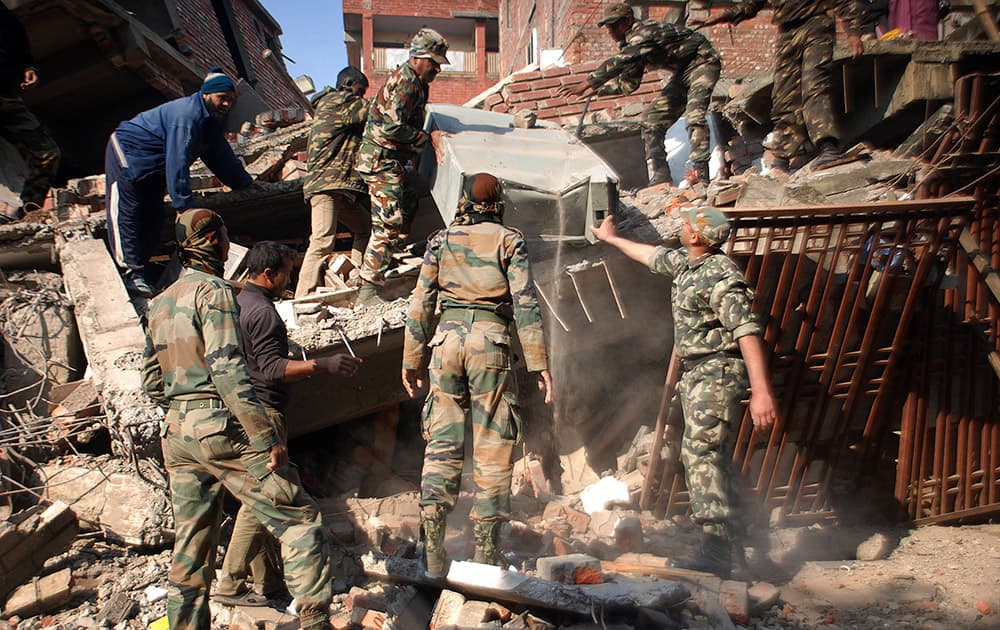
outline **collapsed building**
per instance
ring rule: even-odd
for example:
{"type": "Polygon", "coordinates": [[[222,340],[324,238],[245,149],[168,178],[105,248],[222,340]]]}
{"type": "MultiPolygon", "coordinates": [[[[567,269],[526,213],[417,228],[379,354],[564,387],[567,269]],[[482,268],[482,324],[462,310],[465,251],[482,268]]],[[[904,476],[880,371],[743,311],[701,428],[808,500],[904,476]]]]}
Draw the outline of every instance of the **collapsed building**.
{"type": "MultiPolygon", "coordinates": [[[[281,304],[297,357],[351,351],[366,359],[361,373],[351,382],[323,376],[294,385],[288,419],[293,449],[335,542],[341,588],[374,579],[411,586],[358,591],[338,600],[340,622],[366,627],[427,627],[471,627],[492,620],[492,627],[565,627],[600,612],[638,627],[747,623],[752,608],[746,585],[683,572],[665,561],[689,554],[695,534],[670,518],[687,512],[683,475],[670,453],[671,334],[667,284],[589,238],[587,227],[611,212],[628,235],[646,242],[671,241],[679,230],[669,210],[700,195],[728,211],[736,229],[727,247],[753,286],[783,417],[779,427],[760,435],[744,417],[734,452],[761,522],[788,525],[836,521],[876,500],[887,517],[923,525],[986,518],[1000,512],[1000,449],[996,208],[1000,45],[982,40],[926,44],[882,41],[855,62],[838,57],[837,98],[856,161],[818,173],[804,167],[786,183],[758,172],[770,96],[766,78],[728,91],[716,129],[717,163],[729,171],[705,189],[636,188],[642,153],[633,102],[559,103],[553,90],[593,66],[582,64],[517,73],[474,101],[479,109],[433,105],[425,125],[448,132],[445,163],[424,158],[415,176],[425,187],[410,244],[391,273],[387,291],[400,299],[375,308],[354,307],[344,256],[331,258],[323,292],[281,304]],[[556,404],[548,408],[526,387],[522,394],[529,431],[515,469],[515,519],[505,533],[506,558],[523,572],[489,573],[458,562],[443,594],[430,599],[412,553],[418,527],[415,490],[420,466],[419,406],[407,398],[397,377],[407,297],[416,279],[422,240],[451,219],[465,175],[493,171],[506,183],[507,223],[526,233],[542,304],[555,378],[556,404]],[[724,140],[726,125],[742,133],[724,140]]],[[[103,176],[77,178],[55,193],[52,213],[0,228],[5,300],[0,311],[5,341],[1,461],[0,544],[4,614],[28,619],[71,602],[68,569],[45,563],[71,545],[80,526],[109,542],[149,552],[149,563],[128,569],[124,600],[102,581],[91,617],[115,623],[156,621],[156,584],[163,581],[172,526],[157,442],[161,412],[141,391],[142,305],[131,303],[103,241],[103,176]],[[138,614],[135,600],[145,591],[149,610],[138,614]]],[[[206,170],[191,173],[202,204],[223,214],[235,243],[247,246],[264,238],[303,245],[310,225],[300,186],[309,122],[290,119],[270,133],[244,134],[236,148],[252,175],[271,184],[266,191],[225,192],[206,170]]],[[[261,627],[287,622],[236,611],[217,610],[217,624],[261,627]]],[[[469,533],[453,517],[447,546],[463,558],[469,533]]],[[[240,283],[239,251],[226,276],[240,283]]],[[[758,606],[771,606],[770,594],[755,594],[758,606]]]]}

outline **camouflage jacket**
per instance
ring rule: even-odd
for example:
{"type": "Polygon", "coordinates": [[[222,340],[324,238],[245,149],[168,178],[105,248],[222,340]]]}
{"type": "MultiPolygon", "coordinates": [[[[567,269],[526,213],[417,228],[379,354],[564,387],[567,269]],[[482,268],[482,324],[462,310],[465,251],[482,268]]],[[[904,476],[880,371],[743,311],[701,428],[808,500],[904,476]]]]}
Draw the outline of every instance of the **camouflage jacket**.
{"type": "Polygon", "coordinates": [[[761,333],[761,329],[751,311],[752,293],[742,273],[733,260],[721,252],[710,252],[690,262],[686,250],[658,247],[648,261],[649,268],[654,272],[673,276],[672,299],[672,311],[674,322],[674,342],[681,359],[692,359],[718,352],[739,352],[738,339],[743,336],[761,333]]]}
{"type": "MultiPolygon", "coordinates": [[[[421,80],[408,62],[392,73],[373,101],[364,134],[364,144],[382,148],[393,152],[406,153],[420,151],[427,139],[427,135],[422,132],[425,116],[425,108],[429,94],[428,85],[421,80]]],[[[374,147],[362,148],[362,155],[359,159],[359,167],[363,166],[366,156],[374,147]]]]}
{"type": "Polygon", "coordinates": [[[675,72],[684,70],[699,54],[706,62],[719,62],[719,57],[709,41],[701,34],[683,26],[650,20],[636,22],[627,33],[618,53],[605,61],[587,77],[589,84],[598,90],[598,95],[630,94],[638,88],[646,69],[667,69],[675,72]]]}
{"type": "Polygon", "coordinates": [[[254,392],[243,354],[239,325],[238,306],[233,290],[220,278],[192,268],[185,268],[180,278],[165,291],[150,302],[147,318],[143,379],[143,389],[159,406],[168,407],[171,400],[189,400],[218,397],[242,426],[255,450],[267,450],[278,443],[274,430],[254,392]]]}
{"type": "Polygon", "coordinates": [[[355,170],[354,166],[368,114],[369,103],[364,97],[356,96],[349,90],[330,90],[325,91],[317,98],[313,123],[309,131],[307,165],[308,173],[303,182],[303,192],[307,201],[313,194],[338,190],[351,190],[367,194],[367,187],[355,170]]]}
{"type": "Polygon", "coordinates": [[[738,0],[721,15],[722,21],[736,23],[752,18],[769,3],[774,10],[772,22],[780,27],[795,28],[815,16],[825,14],[837,14],[843,19],[845,30],[850,34],[860,34],[862,30],[862,16],[860,3],[855,0],[738,0]]]}
{"type": "Polygon", "coordinates": [[[501,305],[511,305],[518,337],[521,343],[528,371],[540,371],[547,368],[547,358],[541,314],[524,239],[518,231],[490,221],[468,225],[453,225],[436,233],[429,240],[417,285],[411,299],[405,330],[403,357],[403,368],[421,369],[429,359],[427,345],[435,330],[439,305],[474,305],[491,309],[501,305]]]}

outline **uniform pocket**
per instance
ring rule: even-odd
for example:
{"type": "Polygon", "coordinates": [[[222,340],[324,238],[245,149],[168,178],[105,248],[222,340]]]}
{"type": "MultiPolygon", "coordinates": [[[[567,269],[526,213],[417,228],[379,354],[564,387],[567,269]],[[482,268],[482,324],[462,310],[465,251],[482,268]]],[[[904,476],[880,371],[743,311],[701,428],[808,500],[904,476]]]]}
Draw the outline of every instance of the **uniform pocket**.
{"type": "Polygon", "coordinates": [[[499,332],[485,332],[484,339],[485,364],[488,369],[506,370],[510,370],[510,337],[508,334],[499,332]]]}
{"type": "Polygon", "coordinates": [[[436,351],[435,349],[443,344],[447,335],[447,331],[438,331],[430,340],[427,345],[428,350],[431,352],[431,358],[429,366],[431,368],[437,369],[441,368],[442,360],[440,352],[436,351]]]}
{"type": "Polygon", "coordinates": [[[433,413],[433,395],[428,395],[423,406],[421,416],[421,433],[424,440],[426,442],[430,440],[429,424],[433,413]]]}
{"type": "Polygon", "coordinates": [[[216,459],[223,460],[237,458],[239,455],[229,428],[232,417],[226,410],[199,409],[188,412],[184,419],[184,424],[190,424],[193,436],[198,442],[203,453],[207,459],[216,459]]]}
{"type": "Polygon", "coordinates": [[[297,481],[287,478],[286,474],[290,473],[294,474],[294,465],[290,463],[284,468],[273,472],[267,467],[270,462],[270,454],[265,451],[254,451],[243,455],[242,460],[248,472],[258,481],[261,493],[275,506],[290,506],[295,505],[295,501],[299,488],[297,481]]]}
{"type": "Polygon", "coordinates": [[[505,414],[501,411],[498,415],[498,431],[502,439],[517,442],[523,434],[523,421],[516,395],[511,392],[503,392],[501,406],[508,408],[505,414]]]}

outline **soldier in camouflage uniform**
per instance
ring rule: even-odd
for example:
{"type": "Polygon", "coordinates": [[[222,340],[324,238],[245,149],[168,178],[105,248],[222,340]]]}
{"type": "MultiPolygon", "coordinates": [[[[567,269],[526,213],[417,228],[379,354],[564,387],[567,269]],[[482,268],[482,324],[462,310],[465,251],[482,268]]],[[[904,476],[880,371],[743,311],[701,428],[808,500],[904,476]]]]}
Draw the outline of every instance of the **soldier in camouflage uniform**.
{"type": "Polygon", "coordinates": [[[671,77],[656,98],[645,107],[642,119],[642,131],[650,185],[672,181],[664,145],[666,131],[684,114],[687,127],[691,149],[690,162],[700,181],[707,183],[709,179],[710,137],[707,116],[710,100],[721,70],[720,58],[709,40],[702,35],[683,26],[651,20],[637,21],[629,5],[619,3],[608,6],[600,24],[606,26],[612,38],[619,42],[620,50],[575,86],[567,86],[565,92],[579,96],[587,94],[602,95],[632,94],[639,87],[646,69],[666,69],[672,71],[671,77]]]}
{"type": "Polygon", "coordinates": [[[497,542],[500,524],[509,518],[513,449],[522,432],[514,379],[511,370],[509,324],[515,324],[528,371],[536,373],[547,404],[551,401],[551,379],[548,371],[542,320],[522,234],[501,224],[503,209],[497,178],[481,173],[469,179],[452,225],[430,237],[416,289],[412,295],[405,331],[402,371],[403,385],[411,396],[423,385],[423,370],[429,365],[430,388],[423,410],[422,431],[427,442],[421,484],[421,516],[425,546],[425,565],[429,574],[441,575],[446,560],[443,546],[446,515],[454,508],[462,475],[467,411],[470,417],[476,499],[471,513],[476,541],[475,562],[499,564],[497,542]]]}
{"type": "Polygon", "coordinates": [[[417,206],[416,194],[405,181],[407,172],[406,164],[418,156],[428,141],[436,145],[436,132],[428,133],[423,128],[429,85],[440,71],[441,65],[449,63],[445,56],[448,46],[446,40],[433,29],[423,28],[412,39],[408,61],[400,66],[387,80],[372,103],[356,167],[363,180],[367,183],[372,205],[372,231],[364,257],[361,272],[362,283],[357,300],[362,303],[377,301],[377,288],[384,284],[393,251],[408,232],[417,206]]]}
{"type": "Polygon", "coordinates": [[[61,153],[55,142],[41,123],[27,107],[21,97],[20,92],[34,87],[39,82],[25,29],[16,15],[0,3],[0,136],[9,142],[19,151],[27,166],[28,170],[20,196],[21,208],[0,201],[0,223],[12,221],[22,217],[25,205],[36,209],[42,205],[58,169],[61,153]]]}
{"type": "Polygon", "coordinates": [[[752,293],[735,262],[718,249],[730,236],[730,224],[723,213],[710,207],[687,207],[680,211],[684,220],[681,235],[682,249],[671,249],[632,241],[618,235],[611,217],[592,230],[597,238],[612,245],[637,262],[647,265],[653,272],[673,276],[672,301],[675,346],[684,370],[678,389],[683,410],[685,427],[681,450],[694,521],[702,525],[705,539],[691,567],[728,577],[731,567],[732,542],[743,535],[743,522],[738,510],[732,456],[741,417],[740,402],[751,385],[750,411],[755,428],[766,429],[776,421],[777,412],[768,374],[760,327],[751,313],[752,293]]]}
{"type": "Polygon", "coordinates": [[[370,81],[359,69],[349,65],[338,74],[336,89],[325,88],[314,100],[315,106],[314,121],[309,132],[307,174],[303,184],[303,195],[311,206],[312,228],[309,244],[302,263],[295,292],[296,297],[306,296],[322,283],[322,266],[327,256],[333,252],[338,221],[344,224],[353,235],[352,261],[356,267],[360,267],[370,232],[370,213],[367,187],[354,168],[368,115],[369,103],[364,97],[370,81]]]}
{"type": "MultiPolygon", "coordinates": [[[[775,47],[775,62],[773,77],[771,118],[774,125],[772,139],[768,145],[776,157],[773,166],[776,170],[787,172],[791,161],[807,139],[819,150],[819,155],[811,164],[812,169],[820,169],[834,165],[842,158],[840,136],[835,123],[831,95],[833,50],[835,39],[835,11],[844,19],[850,50],[855,57],[864,52],[861,37],[863,26],[860,5],[856,0],[769,0],[774,12],[772,19],[779,32],[775,47]]],[[[699,27],[722,23],[737,23],[752,18],[767,4],[768,0],[741,0],[715,17],[702,21],[692,21],[692,25],[699,27]]]]}
{"type": "Polygon", "coordinates": [[[149,305],[143,380],[144,391],[167,411],[162,434],[162,447],[176,526],[173,562],[168,578],[168,616],[171,629],[210,628],[208,592],[213,577],[225,488],[251,510],[260,522],[281,541],[288,588],[296,600],[302,628],[329,628],[328,606],[332,597],[328,545],[316,502],[303,490],[297,473],[253,389],[241,348],[237,302],[232,290],[221,278],[230,243],[220,216],[210,210],[191,209],[179,216],[176,227],[177,250],[185,267],[181,277],[149,305]]]}

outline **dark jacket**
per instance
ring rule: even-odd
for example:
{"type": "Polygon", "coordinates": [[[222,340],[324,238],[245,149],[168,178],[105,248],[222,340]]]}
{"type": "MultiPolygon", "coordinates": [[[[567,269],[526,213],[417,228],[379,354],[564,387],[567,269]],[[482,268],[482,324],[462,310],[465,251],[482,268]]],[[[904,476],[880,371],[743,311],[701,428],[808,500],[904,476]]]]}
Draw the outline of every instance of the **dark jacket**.
{"type": "Polygon", "coordinates": [[[25,70],[32,67],[34,62],[26,32],[19,18],[2,4],[0,4],[0,93],[16,93],[23,79],[25,70]]]}
{"type": "Polygon", "coordinates": [[[208,168],[226,185],[234,189],[247,188],[253,180],[236,157],[224,136],[222,122],[213,119],[200,94],[196,93],[169,102],[139,114],[132,119],[121,123],[114,133],[124,153],[129,180],[138,181],[152,174],[164,174],[173,207],[180,210],[192,207],[193,202],[189,174],[189,167],[199,156],[208,168]]]}
{"type": "Polygon", "coordinates": [[[283,381],[288,358],[288,345],[287,330],[273,304],[274,297],[265,289],[248,281],[237,298],[240,308],[239,320],[242,337],[243,351],[254,390],[259,400],[272,408],[283,412],[289,398],[289,386],[283,381]]]}

